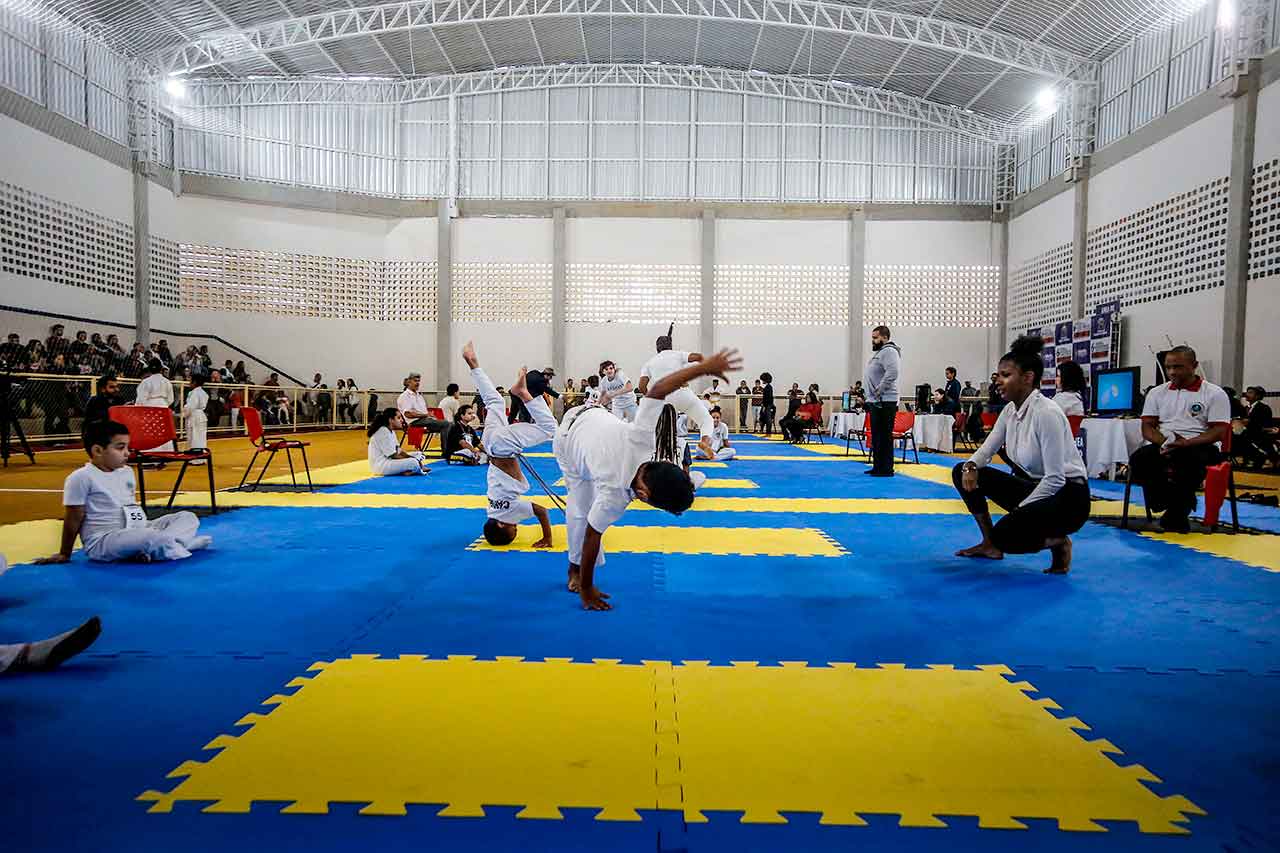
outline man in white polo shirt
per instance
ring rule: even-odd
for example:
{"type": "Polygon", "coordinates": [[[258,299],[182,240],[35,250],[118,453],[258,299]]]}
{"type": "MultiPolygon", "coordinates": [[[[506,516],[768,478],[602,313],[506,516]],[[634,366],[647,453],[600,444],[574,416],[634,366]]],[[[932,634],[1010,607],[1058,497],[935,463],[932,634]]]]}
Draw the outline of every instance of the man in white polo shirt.
{"type": "Polygon", "coordinates": [[[431,416],[425,397],[419,391],[421,379],[420,373],[412,372],[404,379],[404,390],[397,400],[397,406],[406,426],[422,426],[430,433],[447,433],[452,421],[439,420],[431,416]]]}
{"type": "Polygon", "coordinates": [[[1195,351],[1187,346],[1177,346],[1165,355],[1165,371],[1171,381],[1148,391],[1142,414],[1143,437],[1150,443],[1133,454],[1130,465],[1130,477],[1143,487],[1147,507],[1155,512],[1164,512],[1159,525],[1167,532],[1189,532],[1189,516],[1196,506],[1196,490],[1204,479],[1206,468],[1222,460],[1221,444],[1230,429],[1230,402],[1224,390],[1196,375],[1198,364],[1195,351]]]}

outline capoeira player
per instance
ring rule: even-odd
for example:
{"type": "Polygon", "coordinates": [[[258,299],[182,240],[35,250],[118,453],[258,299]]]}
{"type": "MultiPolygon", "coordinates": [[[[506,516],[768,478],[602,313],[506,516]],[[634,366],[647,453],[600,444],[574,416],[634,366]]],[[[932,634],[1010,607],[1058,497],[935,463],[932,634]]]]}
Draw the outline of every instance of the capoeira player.
{"type": "Polygon", "coordinates": [[[629,378],[610,360],[605,360],[600,364],[601,389],[612,400],[611,411],[623,421],[634,422],[638,408],[633,386],[629,378]]]}
{"type": "Polygon", "coordinates": [[[714,423],[714,427],[710,437],[713,454],[707,455],[700,446],[696,458],[720,461],[726,461],[736,457],[736,449],[730,444],[728,426],[722,421],[722,411],[718,405],[710,410],[714,423]]]}
{"type": "Polygon", "coordinates": [[[523,401],[534,423],[509,423],[506,414],[506,403],[480,365],[472,342],[468,342],[462,352],[485,408],[486,415],[482,443],[489,456],[487,479],[487,519],[482,530],[486,541],[495,546],[504,546],[516,539],[518,523],[535,516],[542,528],[542,537],[532,544],[537,548],[546,548],[552,545],[552,532],[548,514],[545,508],[524,498],[530,487],[522,472],[517,456],[526,450],[553,438],[556,430],[556,422],[545,401],[546,380],[539,371],[528,373],[523,367],[508,393],[523,401]]]}
{"type": "MultiPolygon", "coordinates": [[[[641,370],[638,389],[641,394],[646,394],[650,385],[667,376],[703,360],[703,354],[694,352],[677,351],[672,348],[672,325],[666,335],[658,337],[656,341],[657,354],[646,362],[641,370]]],[[[704,455],[709,456],[713,453],[710,439],[714,426],[708,406],[700,400],[692,390],[682,385],[667,396],[667,402],[673,405],[677,410],[686,414],[698,425],[700,436],[698,446],[704,455]]],[[[706,374],[693,374],[697,376],[706,374]]]]}
{"type": "Polygon", "coordinates": [[[694,499],[694,486],[677,461],[675,410],[666,404],[671,394],[699,376],[724,376],[739,369],[742,362],[736,350],[725,350],[651,381],[644,398],[640,401],[635,421],[629,424],[595,407],[577,407],[566,413],[555,434],[553,449],[568,488],[567,507],[568,589],[579,592],[584,610],[609,610],[608,596],[594,586],[594,570],[605,562],[602,540],[604,532],[621,518],[634,498],[676,515],[688,509],[694,499]]]}

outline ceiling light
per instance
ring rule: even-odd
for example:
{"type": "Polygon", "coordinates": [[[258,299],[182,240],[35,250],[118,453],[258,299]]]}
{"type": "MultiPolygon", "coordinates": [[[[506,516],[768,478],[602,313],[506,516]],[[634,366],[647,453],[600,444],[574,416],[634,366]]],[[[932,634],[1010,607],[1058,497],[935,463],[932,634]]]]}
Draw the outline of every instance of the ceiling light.
{"type": "Polygon", "coordinates": [[[1058,102],[1058,94],[1051,88],[1045,88],[1036,96],[1036,103],[1039,109],[1045,113],[1051,113],[1057,108],[1058,102]]]}
{"type": "Polygon", "coordinates": [[[184,81],[176,77],[170,77],[164,82],[165,90],[172,99],[179,100],[185,99],[187,92],[187,87],[184,81]]]}
{"type": "Polygon", "coordinates": [[[1236,18],[1236,12],[1233,0],[1220,0],[1218,7],[1217,20],[1217,27],[1224,30],[1229,30],[1234,27],[1236,18]]]}

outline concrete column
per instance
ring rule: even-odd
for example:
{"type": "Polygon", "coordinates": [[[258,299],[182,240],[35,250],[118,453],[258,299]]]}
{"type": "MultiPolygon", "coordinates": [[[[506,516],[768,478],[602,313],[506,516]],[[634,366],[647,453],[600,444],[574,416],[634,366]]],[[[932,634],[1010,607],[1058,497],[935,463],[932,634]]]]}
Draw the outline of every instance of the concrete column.
{"type": "Polygon", "coordinates": [[[714,210],[704,209],[701,222],[701,294],[699,350],[704,353],[714,353],[716,349],[716,337],[714,327],[714,294],[716,251],[716,216],[714,210]]]}
{"type": "Polygon", "coordinates": [[[553,211],[553,263],[551,332],[552,366],[558,378],[567,376],[566,355],[567,324],[566,319],[567,297],[566,220],[565,207],[555,207],[553,211]]]}
{"type": "Polygon", "coordinates": [[[1090,173],[1088,161],[1077,168],[1077,176],[1073,184],[1074,207],[1073,216],[1072,283],[1071,292],[1071,320],[1085,316],[1086,261],[1088,226],[1088,192],[1090,173]]]}
{"type": "Polygon", "coordinates": [[[866,336],[864,326],[866,246],[866,213],[864,207],[856,207],[850,217],[848,240],[848,303],[849,317],[847,327],[847,378],[849,386],[862,377],[865,364],[865,342],[866,336]]]}
{"type": "Polygon", "coordinates": [[[435,379],[434,389],[443,389],[450,380],[453,349],[452,332],[452,301],[451,282],[452,258],[450,200],[442,197],[437,203],[437,270],[438,292],[435,379]]]}
{"type": "Polygon", "coordinates": [[[132,174],[133,184],[133,214],[135,310],[135,340],[149,347],[150,341],[150,294],[149,195],[149,181],[147,175],[136,167],[132,174]]]}
{"type": "Polygon", "coordinates": [[[1248,284],[1248,257],[1250,237],[1250,217],[1260,65],[1259,60],[1251,60],[1245,73],[1234,78],[1234,85],[1229,94],[1234,99],[1224,272],[1225,278],[1222,330],[1222,358],[1220,372],[1220,384],[1238,388],[1243,387],[1244,379],[1245,316],[1248,284]]]}
{"type": "Polygon", "coordinates": [[[998,358],[1008,349],[1008,310],[1009,288],[1009,247],[1008,236],[1009,226],[1007,214],[1001,220],[994,223],[994,233],[993,262],[999,265],[998,324],[996,339],[996,351],[994,358],[998,358]]]}

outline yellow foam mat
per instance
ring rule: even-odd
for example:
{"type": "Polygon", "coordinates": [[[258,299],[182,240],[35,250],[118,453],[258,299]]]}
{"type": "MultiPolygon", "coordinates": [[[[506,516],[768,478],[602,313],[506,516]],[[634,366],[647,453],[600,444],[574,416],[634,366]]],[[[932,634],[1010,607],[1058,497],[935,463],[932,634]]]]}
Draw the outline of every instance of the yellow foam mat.
{"type": "MultiPolygon", "coordinates": [[[[709,478],[698,489],[757,489],[759,484],[749,479],[719,478],[709,478]]],[[[562,487],[565,485],[565,480],[561,478],[552,485],[562,487]]]]}
{"type": "MultiPolygon", "coordinates": [[[[686,527],[661,526],[612,526],[605,531],[603,541],[605,552],[687,554],[838,557],[849,553],[820,529],[808,528],[686,527]]],[[[469,550],[508,552],[549,551],[565,552],[566,548],[566,529],[564,525],[553,525],[553,547],[549,549],[534,549],[531,544],[542,535],[539,525],[523,525],[518,528],[517,539],[508,546],[492,546],[481,537],[470,545],[469,550]]]]}
{"type": "MultiPolygon", "coordinates": [[[[0,551],[10,564],[30,563],[36,559],[52,555],[59,551],[61,544],[62,519],[43,519],[26,521],[0,526],[0,551]]],[[[207,503],[207,492],[205,498],[207,503]]]]}
{"type": "Polygon", "coordinates": [[[1158,779],[1139,764],[1121,768],[1107,756],[1120,751],[1105,739],[1086,741],[1077,731],[1089,728],[1077,718],[1055,719],[1052,699],[1030,699],[1031,684],[1006,681],[1007,668],[907,670],[899,665],[809,667],[802,663],[763,667],[749,661],[728,666],[663,662],[474,660],[472,656],[380,658],[370,655],[313,664],[318,676],[290,681],[297,693],[266,698],[273,711],[245,715],[243,735],[218,735],[204,748],[221,751],[205,762],[185,761],[168,775],[181,781],[170,792],[146,791],[138,796],[154,812],[169,812],[178,801],[212,801],[206,812],[247,813],[255,801],[285,802],[284,813],[326,813],[331,802],[363,803],[362,814],[404,816],[408,804],[445,804],[441,816],[483,816],[486,805],[523,807],[516,817],[559,819],[565,807],[598,808],[597,820],[640,820],[637,809],[675,809],[692,821],[705,820],[704,809],[742,810],[744,822],[783,822],[782,811],[821,812],[823,824],[861,824],[860,812],[898,814],[902,825],[944,827],[943,815],[976,816],[982,828],[1026,828],[1016,818],[1055,819],[1062,830],[1104,831],[1098,820],[1133,820],[1144,833],[1186,833],[1187,815],[1204,813],[1184,796],[1159,796],[1141,783],[1158,779]]]}
{"type": "MultiPolygon", "coordinates": [[[[1187,534],[1174,534],[1159,532],[1142,532],[1143,536],[1211,555],[1228,558],[1273,572],[1280,572],[1280,537],[1273,535],[1229,534],[1224,533],[1206,534],[1197,533],[1187,534]]],[[[1115,514],[1119,515],[1119,502],[1114,502],[1118,505],[1115,514]]]]}
{"type": "MultiPolygon", "coordinates": [[[[808,498],[730,497],[706,497],[698,495],[689,510],[695,512],[757,512],[879,514],[968,514],[963,501],[955,499],[808,498]]],[[[227,492],[218,495],[219,507],[301,507],[392,508],[427,509],[481,509],[488,507],[485,495],[451,494],[349,494],[294,492],[227,492]]],[[[207,506],[208,496],[193,492],[178,494],[174,506],[207,506]]],[[[660,511],[636,500],[628,508],[633,511],[660,511]]],[[[552,503],[545,495],[531,494],[531,499],[547,507],[552,503]]]]}
{"type": "MultiPolygon", "coordinates": [[[[369,479],[375,476],[371,473],[367,459],[348,463],[311,469],[312,483],[317,486],[330,486],[345,485],[369,479]]],[[[293,480],[288,473],[279,475],[263,477],[262,485],[292,485],[293,480]]],[[[299,461],[295,461],[298,485],[307,486],[306,474],[299,461]]],[[[282,454],[278,454],[271,470],[278,470],[283,461],[282,454]]],[[[263,464],[261,456],[258,465],[263,464]]]]}

